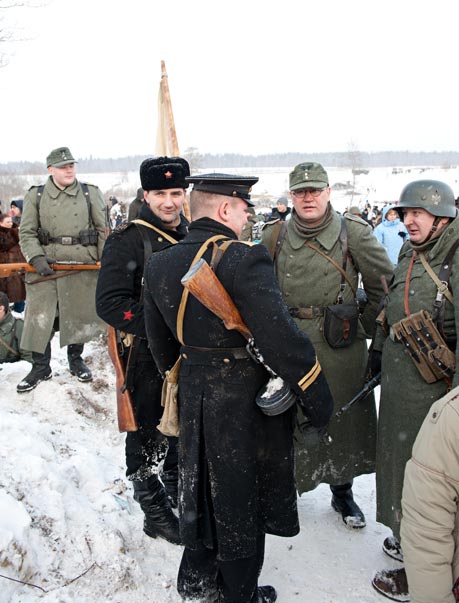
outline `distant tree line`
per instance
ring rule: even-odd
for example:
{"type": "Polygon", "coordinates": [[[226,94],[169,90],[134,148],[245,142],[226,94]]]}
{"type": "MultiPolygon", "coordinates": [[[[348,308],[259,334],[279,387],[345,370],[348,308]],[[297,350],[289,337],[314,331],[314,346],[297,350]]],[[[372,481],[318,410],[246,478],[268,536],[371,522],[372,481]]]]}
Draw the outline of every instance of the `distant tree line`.
{"type": "MultiPolygon", "coordinates": [[[[203,169],[249,167],[250,168],[291,167],[303,161],[317,161],[328,167],[345,167],[354,168],[357,164],[361,168],[412,166],[451,167],[459,164],[459,152],[452,151],[432,152],[389,151],[371,153],[362,151],[354,150],[352,154],[348,151],[342,152],[310,153],[301,153],[297,152],[259,155],[246,155],[234,153],[214,154],[199,153],[196,148],[189,148],[182,155],[189,160],[192,170],[203,169]]],[[[78,158],[78,172],[83,173],[128,172],[137,170],[147,155],[134,155],[120,158],[78,158]]],[[[17,162],[0,163],[0,174],[33,175],[46,173],[46,166],[40,162],[21,161],[17,162]]]]}

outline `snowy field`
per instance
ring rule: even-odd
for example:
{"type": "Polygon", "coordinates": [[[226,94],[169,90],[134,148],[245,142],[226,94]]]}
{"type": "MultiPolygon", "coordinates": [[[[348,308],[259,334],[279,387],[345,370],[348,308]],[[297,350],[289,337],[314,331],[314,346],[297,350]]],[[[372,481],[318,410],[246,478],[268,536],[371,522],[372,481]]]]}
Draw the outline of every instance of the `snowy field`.
{"type": "MultiPolygon", "coordinates": [[[[179,603],[175,580],[182,549],[161,540],[153,540],[142,533],[142,512],[132,498],[132,491],[124,476],[124,435],[118,433],[116,420],[113,371],[103,340],[86,345],[84,355],[95,376],[92,383],[82,384],[68,372],[65,349],[60,349],[56,335],[52,343],[53,378],[27,394],[17,394],[15,386],[30,369],[26,362],[3,365],[0,373],[0,603],[179,603]],[[27,586],[4,577],[31,583],[27,586]]],[[[260,583],[273,584],[278,590],[280,603],[347,603],[381,601],[369,583],[376,569],[397,566],[381,552],[382,539],[390,532],[375,521],[375,483],[372,475],[358,478],[353,490],[366,515],[367,527],[360,531],[348,531],[338,514],[331,509],[328,486],[322,486],[299,498],[301,533],[294,538],[268,537],[265,562],[260,583]]]]}
{"type": "MultiPolygon", "coordinates": [[[[16,386],[30,368],[24,361],[0,367],[0,603],[178,603],[180,599],[175,589],[175,581],[182,548],[160,540],[152,540],[142,533],[142,513],[132,498],[132,491],[124,476],[124,435],[118,433],[115,413],[114,376],[103,339],[86,345],[84,356],[94,375],[93,383],[81,384],[68,371],[65,349],[61,349],[55,337],[52,348],[53,379],[42,383],[30,393],[16,394],[16,386]]],[[[360,531],[349,531],[331,507],[329,487],[323,485],[299,499],[301,533],[293,539],[268,537],[265,563],[259,584],[272,584],[278,589],[278,603],[383,603],[384,599],[373,590],[370,583],[375,570],[398,566],[381,551],[382,540],[390,531],[375,521],[375,475],[355,479],[355,496],[367,517],[367,527],[360,531]]],[[[440,179],[450,183],[457,197],[459,193],[457,169],[412,170],[393,175],[390,169],[376,169],[357,179],[358,194],[352,203],[395,201],[406,182],[424,177],[440,179]]],[[[258,195],[268,190],[273,199],[285,193],[288,181],[288,170],[231,170],[260,175],[258,195]]],[[[330,170],[331,184],[353,180],[349,170],[330,170]]],[[[107,175],[80,176],[100,186],[103,191],[110,186],[107,175]]],[[[335,206],[340,211],[349,204],[349,197],[339,191],[331,197],[335,206]]],[[[129,186],[138,187],[135,173],[125,180],[129,186]]]]}

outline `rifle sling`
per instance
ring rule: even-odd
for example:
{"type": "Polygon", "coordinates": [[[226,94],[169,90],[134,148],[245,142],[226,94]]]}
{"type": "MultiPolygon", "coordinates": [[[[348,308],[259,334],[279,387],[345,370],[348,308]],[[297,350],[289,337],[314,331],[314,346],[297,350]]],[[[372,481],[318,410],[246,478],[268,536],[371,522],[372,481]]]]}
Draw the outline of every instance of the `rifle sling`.
{"type": "Polygon", "coordinates": [[[67,276],[73,275],[81,272],[81,270],[73,270],[69,271],[64,271],[56,273],[51,275],[45,276],[38,278],[33,281],[26,283],[29,285],[33,285],[37,283],[44,282],[49,280],[53,280],[67,276]]]}
{"type": "MultiPolygon", "coordinates": [[[[3,338],[0,337],[0,344],[4,346],[8,351],[12,353],[16,356],[19,357],[20,355],[20,353],[15,350],[10,346],[6,342],[3,338]]],[[[14,335],[15,337],[16,324],[14,326],[14,335]]]]}
{"type": "MultiPolygon", "coordinates": [[[[180,343],[184,346],[183,333],[183,325],[184,315],[189,294],[189,290],[184,287],[178,312],[177,317],[177,337],[180,343]]],[[[210,246],[212,244],[219,240],[226,239],[228,238],[223,235],[216,235],[211,237],[204,242],[199,249],[192,262],[190,268],[194,266],[204,254],[210,246]]]]}

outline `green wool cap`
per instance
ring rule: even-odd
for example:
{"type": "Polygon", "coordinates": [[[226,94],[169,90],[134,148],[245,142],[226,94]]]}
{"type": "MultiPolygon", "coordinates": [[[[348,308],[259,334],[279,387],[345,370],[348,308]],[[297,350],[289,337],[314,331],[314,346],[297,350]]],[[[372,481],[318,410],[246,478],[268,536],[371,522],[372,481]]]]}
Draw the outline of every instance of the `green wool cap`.
{"type": "Polygon", "coordinates": [[[327,173],[321,164],[312,162],[305,162],[296,166],[289,175],[289,187],[291,191],[306,188],[326,188],[329,184],[328,176],[327,173]]]}
{"type": "Polygon", "coordinates": [[[68,147],[61,147],[51,151],[46,160],[47,167],[61,167],[70,164],[77,163],[77,162],[72,155],[68,147]]]}

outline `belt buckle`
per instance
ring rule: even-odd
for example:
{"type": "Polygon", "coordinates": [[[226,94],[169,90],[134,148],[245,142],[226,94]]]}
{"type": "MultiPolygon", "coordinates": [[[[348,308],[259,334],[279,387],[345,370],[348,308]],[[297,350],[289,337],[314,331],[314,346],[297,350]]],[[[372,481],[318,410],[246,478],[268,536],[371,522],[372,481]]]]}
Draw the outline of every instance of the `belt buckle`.
{"type": "Polygon", "coordinates": [[[70,236],[62,236],[61,239],[61,244],[66,245],[72,245],[72,240],[74,239],[70,236]]]}

